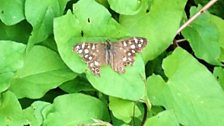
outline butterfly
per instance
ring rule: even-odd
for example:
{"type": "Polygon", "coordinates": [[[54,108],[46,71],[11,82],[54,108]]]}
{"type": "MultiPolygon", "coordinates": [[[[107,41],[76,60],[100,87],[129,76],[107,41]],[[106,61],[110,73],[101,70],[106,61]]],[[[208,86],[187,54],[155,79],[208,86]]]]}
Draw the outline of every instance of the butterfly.
{"type": "Polygon", "coordinates": [[[130,38],[122,39],[116,42],[112,42],[108,41],[104,43],[85,42],[76,44],[73,48],[73,51],[79,54],[87,64],[89,68],[93,73],[95,75],[96,75],[100,76],[100,67],[103,65],[110,65],[114,71],[115,71],[119,73],[124,73],[125,71],[125,66],[134,64],[134,60],[135,54],[141,52],[141,51],[147,44],[147,39],[142,37],[132,37],[130,38]]]}

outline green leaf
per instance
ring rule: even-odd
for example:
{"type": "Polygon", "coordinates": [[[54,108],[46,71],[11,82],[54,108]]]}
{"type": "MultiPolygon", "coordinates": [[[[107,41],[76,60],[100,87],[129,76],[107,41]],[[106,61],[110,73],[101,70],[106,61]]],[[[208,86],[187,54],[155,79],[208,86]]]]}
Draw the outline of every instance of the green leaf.
{"type": "Polygon", "coordinates": [[[28,22],[32,25],[33,29],[33,30],[29,39],[29,46],[34,45],[32,44],[38,43],[46,39],[53,31],[53,20],[54,18],[63,14],[64,10],[67,0],[47,0],[41,1],[41,5],[39,0],[26,0],[25,3],[25,15],[28,22]]]}
{"type": "Polygon", "coordinates": [[[124,100],[112,97],[110,97],[109,102],[109,107],[111,111],[116,118],[125,122],[125,123],[129,123],[134,117],[139,117],[141,115],[141,111],[140,110],[136,104],[135,102],[124,100]]]}
{"type": "Polygon", "coordinates": [[[66,82],[61,85],[60,86],[61,89],[66,92],[71,93],[77,93],[83,91],[96,91],[87,80],[78,76],[79,77],[77,77],[73,80],[66,82]]]}
{"type": "Polygon", "coordinates": [[[164,94],[166,93],[162,93],[160,92],[164,92],[166,91],[164,86],[166,82],[163,79],[160,75],[157,75],[153,74],[153,75],[147,78],[147,96],[149,97],[150,101],[153,105],[159,105],[164,104],[163,101],[164,101],[163,98],[167,97],[164,94]]]}
{"type": "MultiPolygon", "coordinates": [[[[185,39],[186,39],[189,41],[191,48],[192,46],[193,51],[198,58],[202,59],[211,64],[218,65],[221,63],[218,60],[218,59],[220,55],[219,36],[218,30],[214,23],[212,22],[211,17],[209,13],[205,13],[199,17],[188,27],[183,30],[182,33],[185,39]]],[[[201,7],[197,8],[192,8],[191,11],[191,15],[192,15],[197,12],[200,8],[201,7]]]]}
{"type": "Polygon", "coordinates": [[[144,96],[144,64],[140,56],[141,55],[136,56],[134,65],[126,68],[126,73],[122,75],[118,74],[108,67],[102,67],[101,72],[101,77],[97,77],[92,74],[86,64],[78,55],[72,51],[73,48],[76,43],[85,42],[102,42],[109,38],[111,39],[116,38],[120,38],[129,35],[129,33],[125,32],[123,28],[113,19],[107,9],[93,0],[81,0],[74,5],[74,10],[73,15],[70,11],[64,16],[55,19],[54,25],[54,29],[55,37],[59,52],[62,58],[67,65],[74,71],[78,73],[86,72],[88,80],[90,81],[94,88],[106,94],[117,97],[127,99],[134,100],[138,100],[144,96]],[[81,33],[83,33],[83,37],[81,37],[81,33]]]}
{"type": "Polygon", "coordinates": [[[150,0],[143,3],[141,10],[138,14],[130,16],[121,15],[119,20],[120,20],[121,25],[122,25],[132,34],[136,36],[142,36],[147,38],[149,42],[147,46],[144,50],[143,52],[143,56],[145,61],[151,60],[158,56],[159,55],[172,43],[173,39],[176,35],[176,32],[179,27],[182,18],[184,13],[184,8],[187,1],[188,0],[169,0],[164,3],[164,0],[156,0],[152,2],[150,0]]]}
{"type": "Polygon", "coordinates": [[[120,14],[127,15],[133,15],[137,13],[140,9],[142,1],[136,0],[108,0],[108,2],[110,5],[111,9],[120,14]]]}
{"type": "Polygon", "coordinates": [[[178,122],[173,111],[169,110],[162,112],[155,116],[147,119],[144,125],[145,126],[179,126],[178,122]]]}
{"type": "Polygon", "coordinates": [[[1,93],[0,100],[1,100],[0,111],[0,125],[3,126],[21,126],[26,124],[25,121],[24,115],[23,115],[21,106],[20,106],[19,102],[16,97],[12,92],[8,91],[7,92],[1,93]]]}
{"type": "Polygon", "coordinates": [[[42,113],[44,109],[45,108],[49,106],[50,104],[46,102],[40,101],[35,101],[31,106],[23,110],[24,115],[28,121],[28,124],[34,126],[39,126],[43,123],[44,117],[42,113]]]}
{"type": "Polygon", "coordinates": [[[26,97],[33,98],[39,98],[43,96],[48,90],[55,88],[64,82],[72,79],[75,78],[76,74],[69,70],[65,64],[62,61],[57,53],[45,47],[41,46],[34,46],[27,54],[24,59],[24,67],[17,71],[15,78],[11,81],[11,85],[10,90],[16,94],[18,98],[26,97]]]}
{"type": "Polygon", "coordinates": [[[151,97],[155,97],[158,99],[156,104],[163,106],[168,110],[174,110],[176,117],[181,124],[184,125],[198,126],[200,125],[207,126],[211,126],[213,125],[218,126],[222,126],[224,123],[224,119],[222,118],[224,115],[223,107],[224,103],[223,98],[224,100],[224,93],[222,89],[212,74],[201,64],[189,54],[181,48],[176,48],[174,52],[168,57],[164,60],[163,65],[164,71],[167,77],[168,77],[168,81],[162,86],[163,81],[158,88],[158,86],[151,86],[158,83],[151,83],[161,81],[161,79],[157,79],[157,81],[148,81],[148,87],[152,91],[157,91],[157,94],[153,93],[151,97]]]}
{"type": "Polygon", "coordinates": [[[218,35],[219,39],[218,38],[219,45],[221,49],[221,53],[219,59],[220,61],[224,62],[224,28],[223,30],[224,24],[224,20],[216,16],[212,15],[210,15],[211,21],[215,26],[216,24],[216,27],[218,31],[218,35]]]}
{"type": "Polygon", "coordinates": [[[0,92],[2,92],[8,89],[10,85],[10,82],[14,75],[16,71],[22,67],[23,65],[23,56],[25,52],[25,48],[26,46],[24,44],[18,43],[11,41],[7,41],[1,40],[0,43],[0,78],[0,92]]]}
{"type": "Polygon", "coordinates": [[[15,25],[10,26],[4,25],[1,21],[0,24],[0,40],[10,40],[18,42],[27,43],[31,30],[31,28],[26,21],[23,21],[15,25]]]}
{"type": "Polygon", "coordinates": [[[56,98],[51,106],[47,109],[44,112],[46,120],[44,121],[43,126],[50,126],[75,125],[88,124],[94,121],[91,119],[95,119],[108,120],[109,118],[108,112],[105,105],[99,100],[90,96],[82,94],[66,94],[68,95],[63,95],[56,98]]]}
{"type": "Polygon", "coordinates": [[[13,25],[19,22],[25,18],[24,15],[23,10],[24,10],[23,6],[24,8],[24,0],[10,0],[4,1],[6,0],[0,0],[0,19],[4,24],[9,25],[13,25]]]}
{"type": "Polygon", "coordinates": [[[214,75],[217,79],[223,89],[224,89],[224,69],[220,67],[215,67],[213,73],[214,75]]]}
{"type": "Polygon", "coordinates": [[[89,71],[88,70],[87,77],[88,79],[93,86],[94,87],[98,90],[106,94],[111,96],[129,100],[133,100],[135,101],[139,100],[143,98],[145,93],[145,83],[144,66],[144,62],[137,55],[135,63],[131,66],[126,67],[126,73],[124,74],[119,74],[113,71],[109,66],[107,67],[102,67],[101,72],[101,77],[95,76],[89,71]]]}

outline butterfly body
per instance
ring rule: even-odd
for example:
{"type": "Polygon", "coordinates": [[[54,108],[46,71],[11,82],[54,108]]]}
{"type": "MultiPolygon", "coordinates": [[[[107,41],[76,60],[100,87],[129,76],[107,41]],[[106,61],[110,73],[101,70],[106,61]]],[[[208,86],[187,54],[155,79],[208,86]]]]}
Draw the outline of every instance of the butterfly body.
{"type": "Polygon", "coordinates": [[[84,60],[88,65],[88,66],[92,72],[96,75],[100,75],[100,66],[105,65],[110,65],[114,71],[118,72],[119,73],[124,73],[125,71],[124,67],[128,65],[132,65],[134,61],[135,54],[139,52],[146,46],[147,42],[148,41],[144,38],[138,37],[131,37],[133,38],[124,39],[117,42],[112,42],[108,41],[105,43],[96,43],[88,42],[80,43],[74,46],[73,50],[79,54],[84,60]]]}

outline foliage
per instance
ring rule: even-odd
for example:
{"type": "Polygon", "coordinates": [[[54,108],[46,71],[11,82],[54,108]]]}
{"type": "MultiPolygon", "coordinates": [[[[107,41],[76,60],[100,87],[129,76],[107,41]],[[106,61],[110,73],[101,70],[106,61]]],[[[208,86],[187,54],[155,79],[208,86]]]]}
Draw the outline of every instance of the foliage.
{"type": "Polygon", "coordinates": [[[176,35],[178,28],[190,17],[199,11],[208,1],[194,0],[119,0],[47,0],[43,1],[33,0],[0,0],[0,102],[0,126],[17,126],[24,125],[41,126],[105,125],[124,126],[132,125],[137,126],[176,126],[180,125],[187,126],[222,126],[224,122],[224,94],[223,90],[224,84],[224,71],[223,67],[224,57],[224,27],[222,1],[217,2],[209,11],[204,13],[183,30],[180,35],[176,35]],[[127,66],[124,74],[115,73],[109,66],[103,66],[101,70],[101,77],[94,76],[88,68],[85,62],[72,50],[75,44],[86,41],[103,42],[107,40],[115,41],[122,38],[127,38],[132,36],[147,37],[148,43],[141,53],[136,56],[133,66],[127,66]],[[177,47],[171,42],[181,40],[177,47]]]}

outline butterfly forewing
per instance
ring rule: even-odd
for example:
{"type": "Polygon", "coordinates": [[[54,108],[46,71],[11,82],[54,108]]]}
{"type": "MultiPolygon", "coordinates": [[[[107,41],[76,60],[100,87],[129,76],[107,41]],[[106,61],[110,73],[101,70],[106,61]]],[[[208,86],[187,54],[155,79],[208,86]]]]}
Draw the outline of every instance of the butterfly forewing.
{"type": "Polygon", "coordinates": [[[138,37],[134,37],[132,38],[121,40],[117,42],[112,43],[112,47],[111,51],[113,55],[112,61],[111,62],[111,66],[113,69],[113,70],[118,72],[119,73],[124,73],[125,71],[124,67],[130,64],[131,66],[134,62],[136,53],[140,52],[146,45],[147,44],[147,40],[144,38],[138,37]]]}
{"type": "Polygon", "coordinates": [[[133,64],[136,53],[140,52],[146,45],[148,41],[144,38],[138,37],[131,37],[133,38],[124,39],[117,42],[95,43],[87,42],[78,44],[74,46],[73,50],[79,54],[84,60],[88,65],[89,69],[96,75],[100,75],[100,67],[105,64],[110,65],[111,65],[112,69],[117,72],[120,73],[124,73],[125,71],[125,66],[133,64]]]}
{"type": "Polygon", "coordinates": [[[100,66],[104,64],[106,64],[105,57],[105,45],[106,47],[105,43],[92,43],[87,42],[79,44],[78,44],[74,46],[73,50],[79,54],[84,60],[88,65],[89,69],[96,75],[100,75],[100,66]]]}

